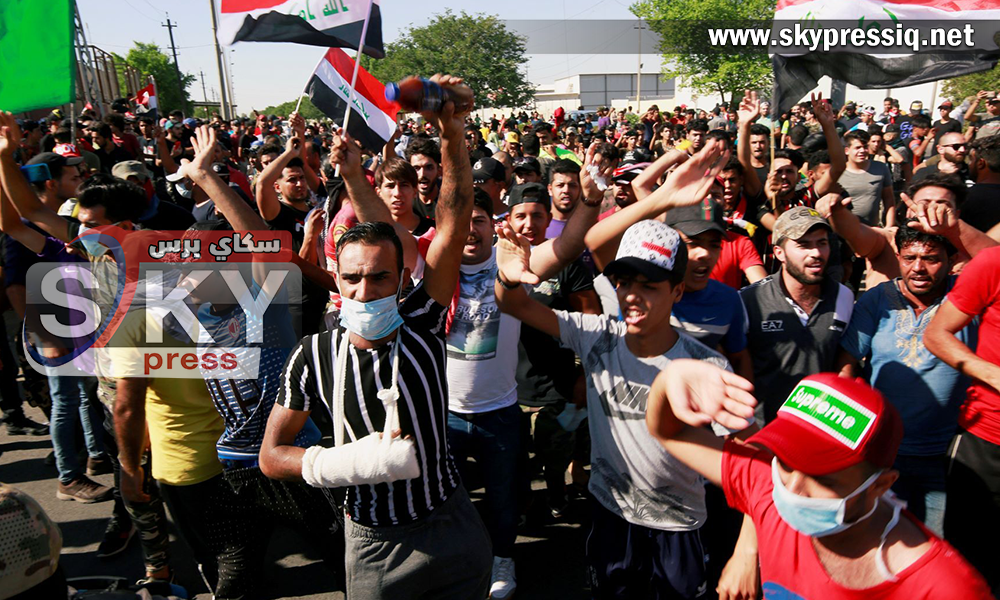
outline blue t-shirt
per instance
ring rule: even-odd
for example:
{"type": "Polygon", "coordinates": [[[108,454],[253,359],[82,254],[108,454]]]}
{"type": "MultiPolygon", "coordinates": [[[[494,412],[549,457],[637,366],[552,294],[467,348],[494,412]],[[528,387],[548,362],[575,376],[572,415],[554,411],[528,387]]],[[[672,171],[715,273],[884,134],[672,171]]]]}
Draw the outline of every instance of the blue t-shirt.
{"type": "Polygon", "coordinates": [[[685,291],[680,301],[674,304],[671,317],[671,324],[713,350],[721,343],[724,351],[730,354],[742,351],[747,347],[748,320],[741,298],[736,290],[715,280],[710,280],[704,289],[697,291],[685,291]]]}
{"type": "MultiPolygon", "coordinates": [[[[262,318],[247,315],[238,305],[220,315],[214,312],[210,303],[204,303],[199,308],[197,317],[202,326],[214,340],[216,346],[226,348],[260,348],[259,376],[255,379],[206,379],[206,384],[215,405],[225,423],[225,431],[216,444],[220,459],[256,459],[259,452],[266,424],[279,391],[282,371],[291,350],[297,343],[286,298],[274,298],[262,318]],[[262,343],[246,344],[252,331],[263,328],[262,343]]],[[[308,421],[293,442],[297,446],[306,447],[316,444],[322,435],[312,421],[308,421]]],[[[261,291],[255,284],[251,290],[255,297],[261,291]]],[[[246,363],[241,357],[240,364],[246,363]]]]}
{"type": "MultiPolygon", "coordinates": [[[[899,290],[901,279],[897,278],[881,284],[863,294],[857,302],[848,328],[841,339],[841,347],[858,360],[869,358],[868,375],[871,385],[882,393],[900,412],[904,427],[904,435],[898,454],[924,456],[945,454],[957,428],[958,410],[964,399],[969,380],[925,348],[923,341],[924,332],[940,306],[943,298],[918,316],[899,290]]],[[[978,323],[978,318],[956,335],[959,340],[975,352],[978,323]]],[[[949,291],[958,277],[950,276],[947,285],[949,291]]]]}

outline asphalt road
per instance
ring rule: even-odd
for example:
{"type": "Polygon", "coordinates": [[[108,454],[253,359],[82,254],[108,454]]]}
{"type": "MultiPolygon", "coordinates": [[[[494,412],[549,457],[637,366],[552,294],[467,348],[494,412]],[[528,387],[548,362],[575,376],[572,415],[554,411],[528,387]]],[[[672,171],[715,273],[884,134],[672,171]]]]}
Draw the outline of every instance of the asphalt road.
{"type": "MultiPolygon", "coordinates": [[[[4,427],[0,426],[0,480],[29,494],[37,500],[61,529],[64,545],[61,562],[68,578],[107,575],[138,579],[144,574],[138,539],[134,538],[125,552],[110,559],[97,559],[96,551],[112,508],[112,502],[87,505],[71,501],[60,501],[55,496],[57,483],[55,466],[45,465],[45,457],[52,450],[49,437],[8,436],[4,427]]],[[[583,556],[589,510],[587,500],[579,499],[572,502],[564,518],[557,523],[541,513],[545,503],[539,490],[544,484],[534,481],[536,509],[530,522],[535,524],[522,527],[515,548],[518,588],[515,596],[520,600],[542,599],[583,600],[590,597],[586,582],[583,556]]],[[[262,598],[343,599],[343,594],[329,591],[326,570],[295,532],[279,528],[275,534],[268,549],[262,598]]],[[[177,573],[177,583],[187,588],[193,599],[208,600],[212,597],[202,583],[186,544],[171,534],[171,561],[177,573]]],[[[35,420],[45,421],[40,412],[28,406],[28,415],[35,420]]],[[[482,489],[475,489],[472,481],[472,498],[477,503],[482,500],[482,489]]],[[[111,484],[111,475],[95,478],[107,485],[111,484]]]]}

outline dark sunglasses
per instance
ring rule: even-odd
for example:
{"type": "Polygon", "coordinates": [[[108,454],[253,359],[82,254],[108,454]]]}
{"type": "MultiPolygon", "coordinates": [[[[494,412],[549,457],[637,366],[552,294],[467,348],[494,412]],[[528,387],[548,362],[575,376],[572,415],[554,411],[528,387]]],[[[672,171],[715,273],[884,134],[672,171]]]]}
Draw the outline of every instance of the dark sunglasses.
{"type": "Polygon", "coordinates": [[[968,147],[968,143],[959,143],[947,145],[943,145],[943,147],[953,148],[951,149],[956,150],[963,149],[968,147]]]}

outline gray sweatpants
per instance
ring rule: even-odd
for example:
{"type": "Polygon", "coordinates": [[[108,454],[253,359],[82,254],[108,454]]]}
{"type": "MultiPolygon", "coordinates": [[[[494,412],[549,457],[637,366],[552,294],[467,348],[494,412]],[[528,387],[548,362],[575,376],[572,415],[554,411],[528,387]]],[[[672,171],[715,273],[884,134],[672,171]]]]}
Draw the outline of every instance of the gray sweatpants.
{"type": "Polygon", "coordinates": [[[450,498],[428,517],[416,523],[398,526],[370,527],[345,519],[347,586],[347,600],[464,600],[486,598],[489,590],[492,565],[492,550],[488,534],[464,487],[460,486],[450,498]]]}

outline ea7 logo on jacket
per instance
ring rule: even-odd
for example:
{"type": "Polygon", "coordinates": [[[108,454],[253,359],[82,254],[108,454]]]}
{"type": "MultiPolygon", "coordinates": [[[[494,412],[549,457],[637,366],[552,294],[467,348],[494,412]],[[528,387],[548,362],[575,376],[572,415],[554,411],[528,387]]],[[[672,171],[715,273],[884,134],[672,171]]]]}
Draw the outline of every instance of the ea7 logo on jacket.
{"type": "Polygon", "coordinates": [[[761,324],[761,332],[779,332],[783,331],[783,321],[779,320],[764,320],[761,324]]]}

